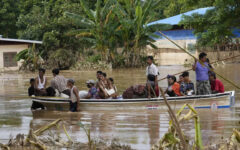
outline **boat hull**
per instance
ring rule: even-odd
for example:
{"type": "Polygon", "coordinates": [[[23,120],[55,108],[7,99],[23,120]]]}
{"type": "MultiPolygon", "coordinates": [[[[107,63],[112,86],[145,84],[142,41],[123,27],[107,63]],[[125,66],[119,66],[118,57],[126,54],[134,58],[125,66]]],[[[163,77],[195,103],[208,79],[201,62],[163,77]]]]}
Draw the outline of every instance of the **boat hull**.
{"type": "MultiPolygon", "coordinates": [[[[80,111],[94,111],[98,110],[105,111],[114,111],[139,110],[158,109],[162,110],[167,109],[166,105],[165,104],[163,98],[155,98],[151,99],[124,99],[120,100],[112,99],[114,100],[104,99],[84,99],[80,100],[80,104],[79,105],[80,111]]],[[[183,105],[187,103],[195,107],[196,109],[201,108],[209,108],[214,109],[225,108],[229,108],[233,106],[235,102],[235,94],[234,90],[229,92],[218,94],[204,95],[184,97],[169,97],[167,98],[170,105],[174,110],[181,108],[183,105]]],[[[69,109],[69,99],[66,99],[54,97],[33,97],[32,100],[39,103],[43,104],[44,106],[47,110],[68,111],[69,109]]]]}

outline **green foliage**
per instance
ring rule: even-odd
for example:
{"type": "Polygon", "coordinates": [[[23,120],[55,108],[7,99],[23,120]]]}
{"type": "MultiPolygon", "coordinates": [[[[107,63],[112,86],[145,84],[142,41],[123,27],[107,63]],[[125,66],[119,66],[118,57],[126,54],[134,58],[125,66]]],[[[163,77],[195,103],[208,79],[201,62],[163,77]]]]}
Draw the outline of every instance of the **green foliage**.
{"type": "Polygon", "coordinates": [[[180,23],[182,24],[187,28],[194,29],[194,33],[199,37],[198,42],[198,46],[202,47],[203,46],[218,46],[218,47],[222,44],[228,43],[234,35],[232,34],[232,30],[236,28],[239,28],[239,22],[237,21],[240,16],[240,1],[236,0],[216,0],[214,4],[215,8],[211,10],[210,10],[204,15],[194,14],[191,16],[185,16],[183,21],[180,23]]]}
{"type": "Polygon", "coordinates": [[[33,71],[38,68],[42,65],[43,61],[42,56],[41,58],[42,53],[41,53],[36,49],[35,44],[33,46],[18,53],[15,58],[18,61],[23,60],[22,69],[27,69],[33,71]]]}
{"type": "Polygon", "coordinates": [[[5,37],[16,37],[17,28],[16,27],[16,23],[19,12],[19,10],[17,8],[17,2],[14,0],[1,0],[0,5],[0,35],[3,35],[5,37]]]}
{"type": "Polygon", "coordinates": [[[75,54],[70,51],[66,49],[58,49],[55,51],[53,51],[49,53],[49,58],[47,64],[55,68],[64,69],[68,69],[74,64],[75,64],[77,58],[75,54]]]}

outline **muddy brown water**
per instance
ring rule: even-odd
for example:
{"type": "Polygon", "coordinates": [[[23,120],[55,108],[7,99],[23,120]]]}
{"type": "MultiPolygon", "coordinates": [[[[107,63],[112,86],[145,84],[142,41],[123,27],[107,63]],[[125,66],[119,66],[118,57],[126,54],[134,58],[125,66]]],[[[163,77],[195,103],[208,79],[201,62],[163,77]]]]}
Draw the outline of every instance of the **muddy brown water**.
{"type": "MultiPolygon", "coordinates": [[[[27,134],[30,128],[36,129],[58,118],[63,118],[66,122],[69,133],[73,139],[83,142],[87,142],[87,138],[85,134],[78,124],[81,121],[86,127],[91,129],[92,138],[110,141],[116,139],[123,144],[128,144],[135,149],[148,149],[162,137],[168,128],[169,117],[167,111],[153,110],[121,112],[100,112],[102,111],[94,112],[81,112],[75,113],[52,111],[36,111],[32,112],[30,109],[31,101],[27,96],[27,89],[29,85],[29,78],[36,76],[38,74],[12,72],[0,73],[0,142],[5,143],[7,142],[10,136],[14,136],[19,133],[23,133],[27,134]]],[[[239,105],[240,95],[240,91],[236,89],[229,84],[224,82],[226,90],[236,90],[236,104],[234,108],[213,110],[207,109],[198,109],[200,117],[204,145],[214,143],[223,137],[226,138],[230,136],[232,132],[232,128],[239,128],[240,120],[240,109],[239,105]]],[[[144,83],[146,81],[145,74],[145,68],[141,69],[125,69],[106,71],[109,77],[113,77],[120,92],[124,91],[125,89],[134,84],[144,83]]],[[[76,84],[80,90],[86,90],[85,80],[90,79],[95,79],[95,71],[87,71],[81,72],[65,71],[61,73],[68,78],[72,78],[76,80],[76,84]]],[[[227,64],[225,65],[216,67],[217,71],[233,81],[238,85],[240,85],[240,64],[227,64]]],[[[160,78],[164,77],[168,74],[176,73],[185,70],[186,68],[179,66],[160,66],[160,78]]],[[[194,139],[194,121],[187,121],[182,126],[184,133],[194,139]]],[[[161,81],[160,86],[164,87],[168,86],[166,81],[161,81]]],[[[190,77],[194,82],[195,76],[194,72],[190,72],[190,77]]],[[[50,71],[46,73],[49,80],[52,78],[50,71]]]]}

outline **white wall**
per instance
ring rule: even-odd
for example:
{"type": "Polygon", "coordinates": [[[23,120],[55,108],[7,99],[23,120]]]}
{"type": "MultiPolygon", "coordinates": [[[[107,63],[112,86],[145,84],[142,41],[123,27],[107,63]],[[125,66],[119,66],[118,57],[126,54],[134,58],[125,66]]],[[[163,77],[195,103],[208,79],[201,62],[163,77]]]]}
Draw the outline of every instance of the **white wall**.
{"type": "Polygon", "coordinates": [[[28,48],[28,44],[18,44],[14,45],[0,45],[0,71],[11,70],[18,70],[21,65],[21,62],[18,62],[18,66],[16,67],[4,67],[3,53],[6,52],[16,52],[18,53],[23,50],[28,48]]]}

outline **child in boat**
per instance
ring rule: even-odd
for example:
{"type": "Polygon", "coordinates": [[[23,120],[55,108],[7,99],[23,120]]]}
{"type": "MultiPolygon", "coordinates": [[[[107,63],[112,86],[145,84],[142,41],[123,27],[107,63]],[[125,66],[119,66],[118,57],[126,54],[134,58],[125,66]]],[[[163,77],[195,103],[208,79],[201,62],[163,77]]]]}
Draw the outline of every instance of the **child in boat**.
{"type": "Polygon", "coordinates": [[[189,72],[185,71],[187,72],[183,72],[182,77],[183,77],[183,81],[180,86],[180,89],[181,95],[185,96],[189,96],[194,94],[194,86],[193,82],[189,79],[189,72]]]}
{"type": "Polygon", "coordinates": [[[72,112],[76,112],[78,111],[78,107],[80,99],[79,96],[79,92],[76,86],[74,86],[74,82],[75,83],[73,79],[69,79],[67,82],[67,84],[70,89],[70,111],[72,112]]]}
{"type": "Polygon", "coordinates": [[[212,92],[213,94],[218,93],[224,93],[224,86],[222,82],[220,80],[216,79],[216,74],[213,72],[208,73],[211,74],[209,76],[211,87],[212,92]]]}
{"type": "Polygon", "coordinates": [[[31,78],[30,81],[30,87],[28,89],[28,95],[30,96],[34,96],[35,95],[35,91],[34,87],[35,83],[35,79],[33,78],[31,78]]]}
{"type": "MultiPolygon", "coordinates": [[[[35,84],[35,80],[36,79],[32,78],[30,80],[30,87],[28,89],[28,95],[31,96],[35,96],[35,87],[34,89],[35,84]]],[[[35,102],[33,101],[32,103],[31,110],[35,110],[39,108],[41,109],[45,109],[43,105],[41,103],[35,102]]]]}
{"type": "Polygon", "coordinates": [[[170,97],[181,96],[180,91],[180,87],[179,83],[176,82],[176,77],[171,75],[169,75],[167,76],[168,82],[168,87],[165,92],[165,94],[167,93],[170,97]]]}
{"type": "Polygon", "coordinates": [[[95,86],[95,81],[93,80],[89,80],[86,82],[88,89],[89,87],[88,95],[87,93],[86,99],[96,99],[98,97],[97,94],[97,88],[95,86]]]}
{"type": "Polygon", "coordinates": [[[115,92],[117,92],[117,88],[114,83],[114,79],[110,77],[109,79],[112,84],[113,88],[114,88],[115,92]]]}
{"type": "Polygon", "coordinates": [[[182,75],[183,74],[179,75],[179,79],[178,83],[181,85],[184,81],[184,79],[182,75]]]}

